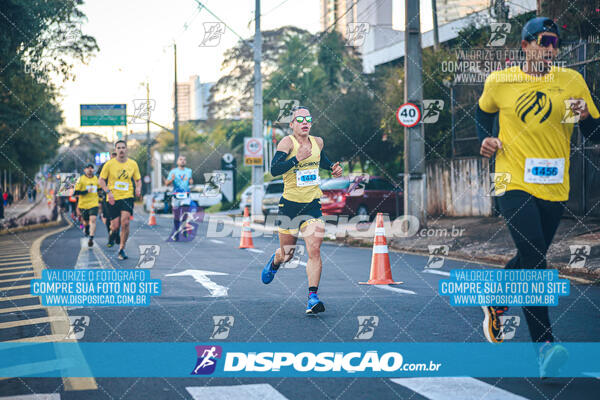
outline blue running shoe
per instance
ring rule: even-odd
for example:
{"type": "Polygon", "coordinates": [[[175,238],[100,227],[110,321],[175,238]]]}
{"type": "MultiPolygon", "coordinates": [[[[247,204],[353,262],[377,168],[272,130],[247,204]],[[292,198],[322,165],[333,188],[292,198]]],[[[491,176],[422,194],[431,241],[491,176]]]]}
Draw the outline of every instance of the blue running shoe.
{"type": "Polygon", "coordinates": [[[272,268],[275,256],[275,253],[274,253],[262,271],[261,277],[264,284],[268,284],[273,280],[277,270],[272,268]]]}
{"type": "Polygon", "coordinates": [[[539,365],[539,373],[541,379],[545,379],[555,377],[559,374],[560,370],[568,360],[569,354],[566,348],[559,344],[547,343],[540,348],[540,354],[538,359],[539,365]]]}
{"type": "Polygon", "coordinates": [[[326,311],[325,310],[325,306],[324,305],[319,299],[316,293],[311,293],[309,296],[307,305],[306,314],[315,314],[326,311]]]}

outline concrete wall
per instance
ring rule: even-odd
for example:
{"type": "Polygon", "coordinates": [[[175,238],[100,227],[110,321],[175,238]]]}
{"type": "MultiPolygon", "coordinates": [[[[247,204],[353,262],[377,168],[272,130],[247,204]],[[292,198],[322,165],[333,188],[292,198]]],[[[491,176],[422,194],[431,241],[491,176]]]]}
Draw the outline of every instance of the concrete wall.
{"type": "Polygon", "coordinates": [[[442,160],[427,164],[427,213],[431,216],[492,216],[492,197],[486,195],[490,190],[489,165],[488,159],[480,157],[471,157],[449,160],[442,160]]]}

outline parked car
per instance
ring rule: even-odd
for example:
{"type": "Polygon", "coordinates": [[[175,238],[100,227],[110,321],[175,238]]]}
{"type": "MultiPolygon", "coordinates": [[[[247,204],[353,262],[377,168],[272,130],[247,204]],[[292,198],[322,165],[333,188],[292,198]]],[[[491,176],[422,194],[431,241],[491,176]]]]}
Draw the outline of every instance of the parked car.
{"type": "Polygon", "coordinates": [[[171,213],[171,205],[170,198],[167,193],[168,193],[168,188],[165,187],[157,189],[150,194],[144,195],[143,200],[145,211],[149,213],[153,205],[156,213],[171,213]]]}
{"type": "Polygon", "coordinates": [[[265,194],[262,201],[262,212],[265,217],[270,214],[277,214],[279,209],[279,201],[283,193],[284,187],[283,180],[275,180],[268,182],[265,190],[265,194]]]}
{"type": "Polygon", "coordinates": [[[365,221],[369,220],[375,216],[378,212],[387,213],[392,219],[403,214],[403,192],[399,187],[395,187],[391,182],[382,177],[376,176],[371,176],[368,181],[358,177],[352,181],[347,177],[328,179],[321,184],[323,195],[321,198],[321,207],[324,215],[343,215],[354,216],[358,215],[363,217],[365,221]]]}

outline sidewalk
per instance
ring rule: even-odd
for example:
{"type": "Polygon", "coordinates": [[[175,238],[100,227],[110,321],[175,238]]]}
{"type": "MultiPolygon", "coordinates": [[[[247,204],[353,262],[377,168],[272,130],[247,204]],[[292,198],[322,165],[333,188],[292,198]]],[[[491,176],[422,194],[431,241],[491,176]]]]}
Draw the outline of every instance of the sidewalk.
{"type": "MultiPolygon", "coordinates": [[[[399,237],[389,238],[390,234],[386,231],[388,238],[388,245],[395,250],[429,255],[429,246],[438,245],[445,245],[449,247],[448,257],[469,261],[503,265],[516,254],[516,249],[504,222],[501,217],[473,217],[453,218],[445,217],[443,218],[430,218],[426,230],[420,229],[416,235],[409,237],[399,237]]],[[[559,269],[561,273],[593,280],[600,280],[600,221],[585,220],[585,221],[563,218],[547,255],[549,267],[559,269]],[[589,245],[591,249],[584,267],[568,267],[571,258],[571,246],[589,245]]],[[[352,244],[372,245],[373,239],[363,238],[358,239],[345,237],[342,241],[352,244]]]]}
{"type": "MultiPolygon", "coordinates": [[[[427,228],[420,228],[415,235],[404,238],[392,231],[390,223],[386,220],[386,235],[390,249],[402,252],[430,255],[429,246],[447,245],[449,247],[447,257],[463,260],[467,262],[484,263],[502,266],[516,254],[516,250],[502,217],[447,217],[437,218],[433,217],[429,219],[427,228]]],[[[563,218],[547,255],[549,267],[559,269],[562,274],[594,281],[600,280],[600,220],[580,220],[563,218]],[[571,246],[581,246],[590,245],[590,251],[586,258],[584,266],[571,267],[567,266],[571,260],[571,246]]],[[[360,223],[357,228],[364,234],[356,236],[357,227],[350,224],[326,224],[325,240],[331,240],[348,245],[372,247],[376,224],[360,223]]],[[[257,220],[251,224],[253,231],[275,233],[277,228],[271,224],[265,225],[261,216],[257,216],[257,220]]],[[[242,217],[229,215],[233,220],[224,223],[242,227],[242,217]]],[[[206,214],[205,219],[228,217],[227,213],[206,214]]]]}
{"type": "Polygon", "coordinates": [[[47,200],[44,196],[39,196],[35,203],[30,203],[26,200],[17,203],[5,210],[5,219],[0,222],[0,232],[5,232],[8,230],[21,227],[49,222],[55,219],[56,215],[53,215],[54,205],[53,200],[49,205],[47,200]]]}

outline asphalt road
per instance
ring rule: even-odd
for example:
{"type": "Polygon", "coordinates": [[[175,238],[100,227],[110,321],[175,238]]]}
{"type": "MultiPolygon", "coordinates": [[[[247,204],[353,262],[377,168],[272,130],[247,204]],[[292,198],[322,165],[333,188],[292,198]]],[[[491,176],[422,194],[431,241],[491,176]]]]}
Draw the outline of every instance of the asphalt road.
{"type": "MultiPolygon", "coordinates": [[[[454,307],[437,294],[438,282],[450,269],[481,266],[446,260],[440,274],[423,272],[428,257],[397,253],[390,254],[394,279],[404,284],[384,288],[357,284],[369,278],[371,250],[324,243],[322,250],[324,269],[318,294],[326,306],[326,312],[315,316],[305,316],[307,281],[302,261],[296,268],[281,269],[272,283],[266,286],[260,282],[260,271],[278,244],[275,236],[254,238],[254,251],[238,249],[239,237],[206,238],[206,223],[201,224],[197,237],[190,243],[171,243],[165,241],[172,229],[169,217],[158,217],[158,226],[150,227],[145,224],[147,216],[138,214],[132,224],[131,238],[127,247],[130,258],[124,262],[116,259],[117,248],[106,249],[106,229],[99,225],[96,250],[88,250],[80,230],[74,227],[45,239],[40,247],[47,268],[135,268],[140,258],[139,245],[160,245],[160,252],[151,269],[152,278],[162,280],[163,293],[149,307],[69,308],[69,317],[88,317],[80,342],[215,342],[213,316],[232,316],[234,323],[223,342],[354,342],[358,331],[358,316],[377,316],[379,321],[370,340],[380,342],[481,342],[485,340],[481,330],[482,311],[475,307],[454,307]],[[221,273],[207,276],[215,284],[203,285],[196,281],[190,269],[221,273]],[[228,295],[215,297],[224,287],[228,295]]],[[[35,399],[25,395],[48,394],[48,399],[159,399],[242,398],[301,399],[310,398],[367,399],[593,399],[600,393],[600,379],[558,379],[546,384],[537,379],[477,379],[467,378],[380,379],[370,378],[309,379],[134,378],[97,378],[95,390],[68,390],[63,379],[0,379],[0,397],[20,395],[22,399],[35,399]]],[[[571,283],[571,296],[561,298],[559,306],[550,309],[555,335],[559,341],[599,341],[600,332],[600,287],[571,283]]],[[[517,329],[513,341],[529,341],[521,308],[514,308],[508,313],[522,317],[523,325],[517,329]]],[[[0,340],[16,339],[25,332],[0,329],[0,340]]],[[[18,313],[0,313],[0,323],[24,317],[18,313]]],[[[49,334],[38,327],[29,336],[49,334]]],[[[0,248],[8,240],[0,237],[0,248]]],[[[0,265],[0,273],[11,265],[0,265]]]]}

